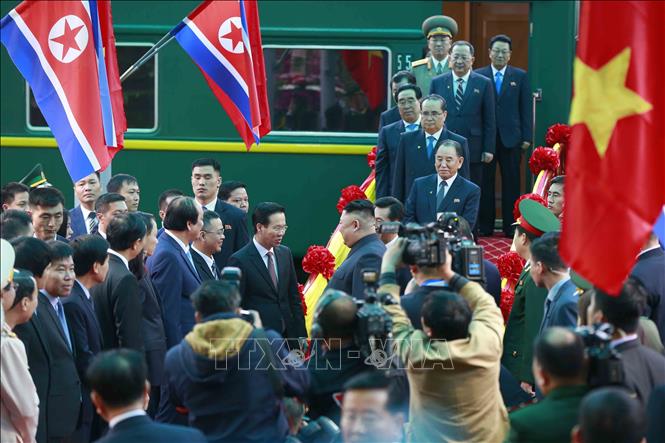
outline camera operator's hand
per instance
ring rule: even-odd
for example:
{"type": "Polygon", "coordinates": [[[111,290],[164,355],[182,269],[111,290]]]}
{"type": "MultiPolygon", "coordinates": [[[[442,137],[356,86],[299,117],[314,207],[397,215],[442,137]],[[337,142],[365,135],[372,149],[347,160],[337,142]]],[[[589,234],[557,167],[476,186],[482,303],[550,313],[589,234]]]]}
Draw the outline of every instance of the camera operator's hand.
{"type": "Polygon", "coordinates": [[[442,277],[446,282],[450,281],[455,274],[452,269],[452,257],[448,250],[446,248],[445,257],[445,261],[442,268],[442,277]]]}
{"type": "Polygon", "coordinates": [[[402,264],[402,257],[407,241],[405,238],[398,237],[388,248],[385,253],[382,260],[381,272],[395,272],[395,269],[402,264]]]}

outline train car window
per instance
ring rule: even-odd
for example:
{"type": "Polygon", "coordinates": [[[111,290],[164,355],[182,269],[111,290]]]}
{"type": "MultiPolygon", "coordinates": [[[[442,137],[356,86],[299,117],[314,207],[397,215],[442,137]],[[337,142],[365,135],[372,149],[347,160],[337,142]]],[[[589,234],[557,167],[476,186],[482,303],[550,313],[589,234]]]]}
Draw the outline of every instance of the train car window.
{"type": "MultiPolygon", "coordinates": [[[[158,54],[157,54],[122,83],[124,102],[124,108],[128,126],[128,132],[151,132],[157,129],[157,100],[158,54]]],[[[117,43],[117,49],[118,67],[121,74],[147,51],[152,45],[148,43],[117,43]]],[[[26,82],[28,104],[27,111],[27,118],[28,128],[34,130],[49,130],[46,122],[37,105],[31,90],[26,82]]]]}
{"type": "Polygon", "coordinates": [[[264,50],[268,92],[272,121],[272,130],[299,134],[307,132],[345,134],[376,133],[381,112],[385,111],[388,101],[388,75],[391,70],[389,48],[349,47],[318,47],[302,46],[294,47],[265,45],[264,50]]]}

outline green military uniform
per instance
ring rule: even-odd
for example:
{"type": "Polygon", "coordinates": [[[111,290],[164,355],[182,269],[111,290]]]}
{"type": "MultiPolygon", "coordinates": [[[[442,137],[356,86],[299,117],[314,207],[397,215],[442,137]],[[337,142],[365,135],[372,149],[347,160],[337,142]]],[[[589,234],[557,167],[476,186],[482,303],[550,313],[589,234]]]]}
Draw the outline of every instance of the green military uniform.
{"type": "MultiPolygon", "coordinates": [[[[544,305],[548,292],[546,288],[538,288],[532,280],[527,262],[515,286],[514,302],[509,317],[504,335],[502,363],[518,381],[523,381],[533,385],[534,381],[532,372],[533,342],[538,334],[544,313],[544,305]]],[[[533,200],[528,199],[521,201],[519,207],[522,215],[515,224],[520,226],[538,237],[546,232],[556,231],[560,230],[560,221],[546,208],[533,200]]]]}
{"type": "MultiPolygon", "coordinates": [[[[421,88],[423,95],[428,95],[431,81],[435,76],[440,75],[450,70],[448,63],[448,56],[444,60],[439,73],[436,69],[436,63],[429,55],[428,57],[415,61],[411,63],[411,70],[416,78],[417,85],[421,88]]],[[[433,36],[441,35],[450,37],[451,41],[458,31],[458,27],[456,21],[450,17],[439,15],[430,17],[423,22],[422,30],[427,39],[433,36]]]]}
{"type": "Polygon", "coordinates": [[[577,385],[573,386],[565,386],[553,389],[542,401],[515,411],[509,414],[510,422],[510,430],[505,443],[566,443],[570,441],[571,430],[578,423],[578,413],[579,405],[588,389],[585,385],[577,385]]]}
{"type": "Polygon", "coordinates": [[[42,168],[42,164],[36,164],[28,174],[20,180],[20,183],[25,185],[31,188],[40,187],[48,187],[53,186],[49,183],[48,183],[42,168]]]}

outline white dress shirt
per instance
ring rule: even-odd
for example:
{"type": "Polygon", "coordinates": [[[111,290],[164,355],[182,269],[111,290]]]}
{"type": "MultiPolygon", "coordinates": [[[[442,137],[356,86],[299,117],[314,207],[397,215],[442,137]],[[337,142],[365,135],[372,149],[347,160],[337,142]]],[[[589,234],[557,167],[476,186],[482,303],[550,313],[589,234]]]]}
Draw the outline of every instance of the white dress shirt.
{"type": "Polygon", "coordinates": [[[213,269],[213,265],[215,262],[213,258],[207,255],[201,251],[199,250],[192,244],[191,248],[201,256],[204,260],[209,269],[210,269],[211,273],[217,277],[215,270],[213,269]]]}
{"type": "MultiPolygon", "coordinates": [[[[456,172],[453,176],[446,180],[445,179],[446,185],[443,190],[444,194],[442,195],[444,199],[447,193],[450,189],[458,174],[456,172]]],[[[441,184],[444,180],[437,174],[437,189],[436,187],[437,193],[439,189],[441,184]]]]}
{"type": "Polygon", "coordinates": [[[143,416],[147,414],[143,409],[137,408],[118,415],[112,418],[108,423],[111,430],[115,426],[120,422],[137,416],[143,416]]]}
{"type": "Polygon", "coordinates": [[[454,91],[454,95],[456,93],[458,86],[458,79],[461,78],[465,81],[462,82],[462,88],[463,94],[465,93],[471,71],[470,69],[464,76],[460,77],[459,77],[452,71],[454,91]]]}
{"type": "Polygon", "coordinates": [[[267,253],[272,251],[273,259],[273,264],[276,276],[278,276],[278,270],[277,266],[276,257],[273,248],[269,250],[264,247],[257,241],[255,237],[253,237],[253,242],[259,253],[267,269],[268,269],[268,258],[267,253]]]}
{"type": "Polygon", "coordinates": [[[81,205],[79,205],[82,213],[84,223],[86,230],[87,233],[90,234],[90,229],[88,217],[90,213],[95,212],[90,210],[89,210],[84,207],[81,205]]]}
{"type": "Polygon", "coordinates": [[[189,247],[191,247],[183,242],[169,230],[165,228],[164,232],[176,241],[176,242],[182,249],[185,253],[186,254],[190,253],[189,252],[189,247]]]}
{"type": "Polygon", "coordinates": [[[127,258],[117,252],[116,251],[109,248],[107,251],[108,251],[108,253],[116,256],[119,257],[127,268],[129,271],[129,264],[127,258]]]}

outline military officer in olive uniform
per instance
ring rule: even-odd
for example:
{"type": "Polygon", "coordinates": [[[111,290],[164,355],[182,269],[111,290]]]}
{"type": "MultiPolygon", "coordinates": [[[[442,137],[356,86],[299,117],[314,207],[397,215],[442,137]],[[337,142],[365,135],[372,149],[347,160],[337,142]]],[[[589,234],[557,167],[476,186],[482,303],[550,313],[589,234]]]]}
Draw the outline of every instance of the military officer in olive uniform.
{"type": "Polygon", "coordinates": [[[526,261],[526,265],[520,275],[515,287],[514,303],[507,323],[504,338],[504,350],[502,358],[502,363],[513,375],[527,392],[534,393],[534,380],[532,372],[532,349],[534,340],[538,334],[544,313],[544,303],[548,292],[546,288],[537,288],[530,275],[529,268],[530,249],[531,242],[545,233],[560,230],[560,222],[546,207],[530,199],[524,199],[519,205],[521,216],[515,224],[516,228],[513,241],[517,253],[526,261]]]}
{"type": "Polygon", "coordinates": [[[427,39],[430,55],[425,58],[412,62],[411,69],[416,78],[417,85],[425,92],[430,90],[430,84],[433,77],[440,75],[450,70],[448,60],[449,52],[452,45],[452,40],[458,32],[458,26],[456,22],[452,17],[440,15],[430,17],[423,22],[422,26],[422,30],[427,39]]]}

